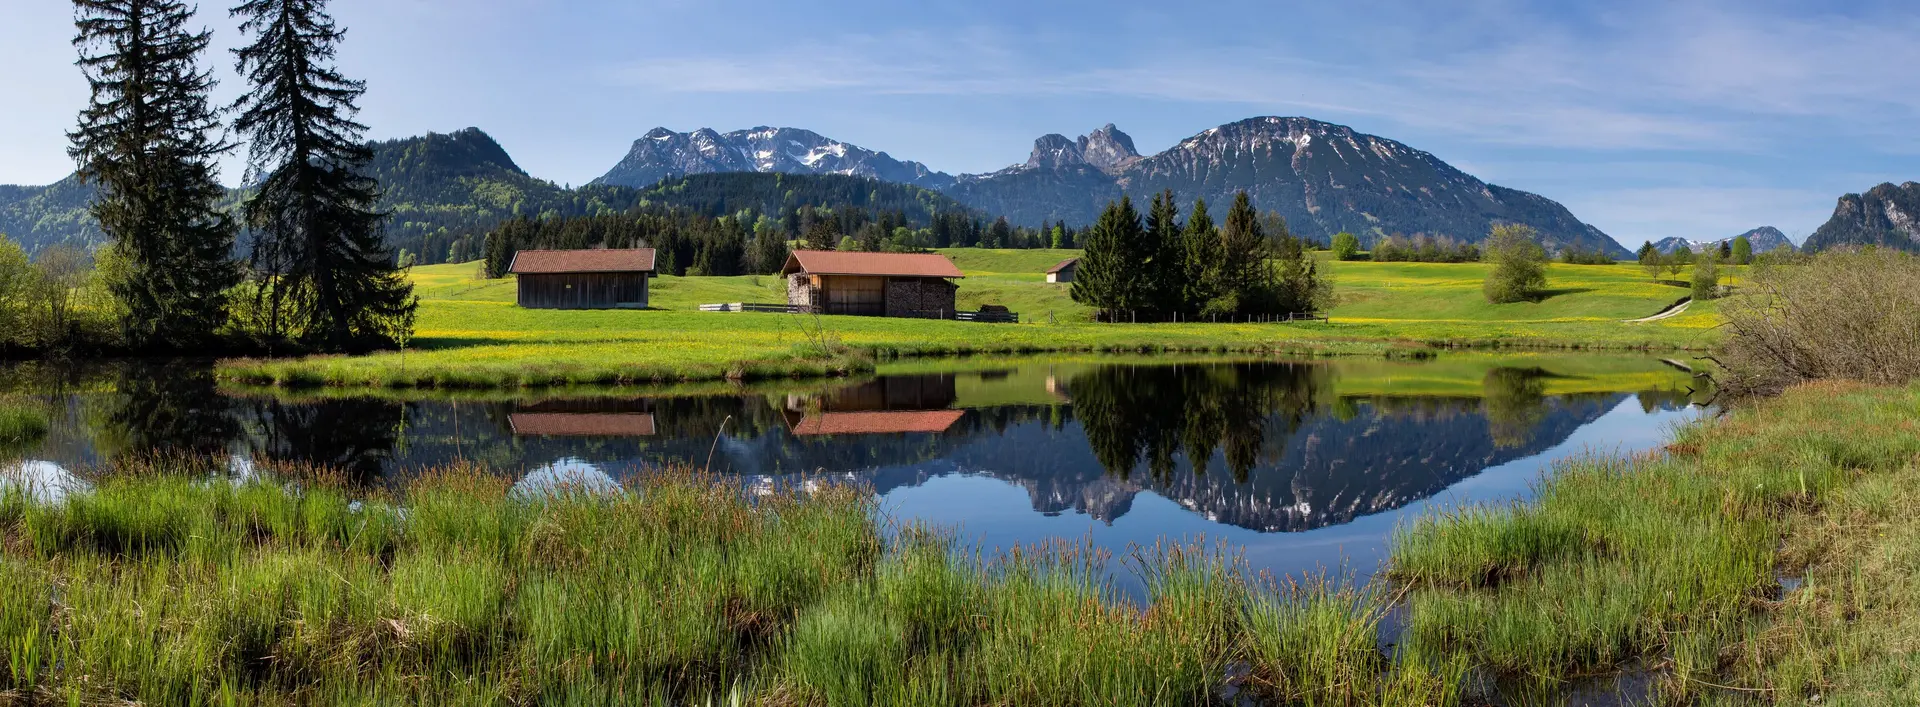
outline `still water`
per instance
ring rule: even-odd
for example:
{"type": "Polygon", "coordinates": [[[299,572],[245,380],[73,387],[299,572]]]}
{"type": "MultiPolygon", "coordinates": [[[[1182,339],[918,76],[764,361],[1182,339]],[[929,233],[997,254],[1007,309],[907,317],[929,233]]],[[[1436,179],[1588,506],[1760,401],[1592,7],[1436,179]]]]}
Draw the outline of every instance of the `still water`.
{"type": "Polygon", "coordinates": [[[528,483],[615,483],[647,467],[677,462],[710,468],[753,488],[831,479],[869,484],[890,521],[936,523],[987,551],[1055,539],[1085,541],[1124,557],[1129,547],[1169,539],[1228,543],[1255,568],[1282,574],[1345,569],[1365,574],[1377,566],[1394,525],[1436,506],[1526,497],[1532,484],[1560,460],[1591,453],[1629,453],[1656,447],[1675,424],[1693,418],[1687,372],[1652,357],[1576,356],[1499,357],[1462,354],[1427,362],[1345,361],[964,360],[914,364],[873,378],[667,390],[617,389],[405,398],[278,395],[220,388],[204,366],[128,365],[74,369],[29,365],[0,369],[0,392],[47,411],[51,423],[45,437],[0,447],[0,465],[44,479],[96,467],[119,455],[159,450],[225,457],[236,473],[271,464],[320,465],[344,470],[364,484],[387,483],[454,462],[475,462],[528,483]]]}

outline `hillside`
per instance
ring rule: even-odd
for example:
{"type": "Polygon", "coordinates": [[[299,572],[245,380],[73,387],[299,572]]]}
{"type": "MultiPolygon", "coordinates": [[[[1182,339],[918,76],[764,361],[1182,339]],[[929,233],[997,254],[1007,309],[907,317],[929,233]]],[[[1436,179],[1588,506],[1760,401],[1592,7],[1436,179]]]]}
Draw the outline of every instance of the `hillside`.
{"type": "Polygon", "coordinates": [[[856,176],[737,172],[687,175],[666,180],[638,192],[640,203],[675,206],[713,217],[749,210],[774,216],[790,208],[817,206],[854,207],[873,212],[900,212],[916,225],[928,225],[936,214],[967,212],[968,208],[940,192],[909,185],[856,176]]]}
{"type": "Polygon", "coordinates": [[[0,233],[21,244],[30,252],[46,246],[63,243],[83,247],[99,243],[104,237],[88,211],[94,190],[81,182],[76,176],[70,176],[51,186],[0,186],[0,233]]]}
{"type": "Polygon", "coordinates": [[[1907,182],[1897,186],[1891,183],[1883,183],[1862,194],[1848,194],[1840,198],[1832,217],[1809,237],[1803,247],[1808,253],[1843,246],[1881,246],[1911,251],[1920,250],[1920,183],[1907,182]]]}
{"type": "Polygon", "coordinates": [[[1138,199],[1170,188],[1182,203],[1200,197],[1218,205],[1244,189],[1260,209],[1280,212],[1296,234],[1323,241],[1340,231],[1354,232],[1367,244],[1391,234],[1433,234],[1471,241],[1482,241],[1495,223],[1518,222],[1534,226],[1550,251],[1577,246],[1627,258],[1630,253],[1602,232],[1580,221],[1560,204],[1534,194],[1487,184],[1418,149],[1341,126],[1303,118],[1262,117],[1240,121],[1204,131],[1159,154],[1144,157],[1133,152],[1131,140],[1110,125],[1075,142],[1054,134],[1040,138],[1027,162],[995,173],[963,178],[948,191],[964,203],[1024,223],[1063,219],[1070,223],[1090,223],[1107,200],[1123,193],[1138,199]]]}

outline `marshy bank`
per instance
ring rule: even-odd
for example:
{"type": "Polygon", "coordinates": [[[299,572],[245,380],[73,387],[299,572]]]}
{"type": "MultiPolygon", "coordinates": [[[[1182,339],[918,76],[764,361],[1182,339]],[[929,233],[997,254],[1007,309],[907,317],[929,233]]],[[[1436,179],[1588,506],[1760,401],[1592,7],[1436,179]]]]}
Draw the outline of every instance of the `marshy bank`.
{"type": "Polygon", "coordinates": [[[1405,526],[1392,543],[1388,582],[1293,581],[1262,576],[1218,544],[1162,544],[1117,555],[1071,542],[982,554],[934,528],[883,526],[871,491],[858,484],[816,483],[745,491],[736,480],[675,470],[619,482],[561,475],[519,481],[471,467],[436,469],[398,484],[343,486],[338,476],[284,470],[237,481],[217,462],[130,460],[87,475],[86,489],[51,504],[13,483],[0,490],[0,696],[19,702],[354,704],[400,701],[473,704],[735,703],[740,704],[1473,704],[1507,695],[1549,695],[1597,675],[1632,669],[1660,699],[1884,704],[1914,692],[1911,645],[1920,634],[1920,533],[1907,520],[1920,504],[1920,390],[1819,383],[1679,430],[1666,450],[1631,458],[1576,461],[1542,484],[1532,504],[1464,509],[1405,526]],[[1114,565],[1143,579],[1144,594],[1120,591],[1110,579],[1114,565]],[[1377,641],[1391,609],[1400,634],[1385,652],[1377,641]]]}
{"type": "Polygon", "coordinates": [[[34,503],[15,485],[0,495],[0,647],[5,653],[0,695],[21,702],[259,703],[608,704],[707,702],[750,704],[1205,704],[1237,693],[1275,702],[1434,704],[1455,693],[1463,663],[1383,656],[1373,645],[1381,596],[1319,585],[1280,585],[1255,577],[1217,548],[1163,545],[1121,559],[1067,544],[985,557],[965,553],[937,532],[911,528],[888,534],[873,520],[872,495],[857,487],[828,484],[758,495],[689,472],[656,473],[622,487],[558,484],[536,490],[471,470],[443,469],[390,492],[351,492],[321,479],[213,481],[220,467],[164,460],[95,473],[92,489],[56,503],[34,503]],[[1115,593],[1102,570],[1107,562],[1129,562],[1146,580],[1149,595],[1137,607],[1115,593]]]}

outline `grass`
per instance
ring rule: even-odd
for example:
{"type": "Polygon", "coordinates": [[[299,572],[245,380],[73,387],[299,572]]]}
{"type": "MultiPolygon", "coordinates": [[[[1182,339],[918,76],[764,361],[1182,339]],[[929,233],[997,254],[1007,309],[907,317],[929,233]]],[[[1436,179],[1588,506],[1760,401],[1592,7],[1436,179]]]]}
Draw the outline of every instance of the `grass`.
{"type": "Polygon", "coordinates": [[[1149,705],[1214,703],[1229,686],[1229,666],[1250,664],[1258,679],[1237,686],[1276,701],[1309,700],[1317,704],[1432,704],[1457,691],[1458,673],[1417,672],[1391,699],[1354,685],[1390,665],[1361,638],[1383,607],[1378,598],[1333,589],[1283,590],[1248,579],[1243,566],[1216,547],[1173,545],[1141,550],[1128,560],[1149,579],[1143,606],[1123,602],[1106,580],[1107,557],[1076,545],[1029,548],[989,559],[960,552],[949,536],[919,527],[883,533],[864,489],[835,485],[749,497],[739,487],[684,472],[648,473],[617,494],[512,491],[503,478],[465,468],[432,473],[391,492],[342,490],[322,476],[236,482],[209,480],[215,466],[168,459],[97,473],[95,490],[52,506],[0,494],[0,700],[51,703],[239,704],[657,704],[719,701],[784,705],[1149,705]],[[1328,620],[1347,624],[1347,632],[1322,636],[1328,620]]]}
{"type": "Polygon", "coordinates": [[[36,406],[24,401],[0,395],[0,461],[17,449],[25,448],[38,444],[48,431],[49,423],[47,416],[36,406]]]}
{"type": "Polygon", "coordinates": [[[1920,574],[1912,544],[1913,482],[1920,474],[1920,425],[1913,417],[1920,389],[1871,389],[1848,384],[1816,384],[1734,411],[1726,420],[1683,427],[1664,452],[1633,459],[1594,458],[1568,464],[1540,486],[1532,503],[1459,509],[1424,518],[1395,534],[1390,572],[1409,589],[1407,642],[1422,653],[1461,653],[1486,672],[1538,688],[1636,665],[1657,667],[1663,696],[1676,701],[1762,694],[1779,703],[1851,696],[1835,703],[1880,704],[1891,694],[1913,694],[1914,647],[1920,644],[1920,607],[1911,600],[1920,574]],[[1777,576],[1807,575],[1808,585],[1781,601],[1777,576]]]}
{"type": "Polygon", "coordinates": [[[962,307],[1002,303],[1023,314],[1024,324],[1008,325],[879,318],[700,313],[703,302],[784,302],[783,281],[771,276],[657,278],[653,285],[652,312],[523,310],[514,305],[514,280],[475,280],[476,264],[415,267],[412,274],[422,305],[411,351],[367,356],[225,361],[219,375],[232,384],[291,387],[502,387],[627,384],[854,374],[896,357],[1057,352],[1210,352],[1379,355],[1411,347],[1677,349],[1710,346],[1716,317],[1714,303],[1701,303],[1681,317],[1645,324],[1624,324],[1622,319],[1652,315],[1685,293],[1682,289],[1649,283],[1628,266],[1554,266],[1551,273],[1559,293],[1540,303],[1488,306],[1479,293],[1482,265],[1330,263],[1342,300],[1329,322],[1293,324],[1189,324],[1103,325],[1088,323],[1086,309],[1072,302],[1066,285],[1046,284],[1041,272],[1073,251],[1004,251],[957,249],[947,251],[968,273],[958,294],[962,307]]]}

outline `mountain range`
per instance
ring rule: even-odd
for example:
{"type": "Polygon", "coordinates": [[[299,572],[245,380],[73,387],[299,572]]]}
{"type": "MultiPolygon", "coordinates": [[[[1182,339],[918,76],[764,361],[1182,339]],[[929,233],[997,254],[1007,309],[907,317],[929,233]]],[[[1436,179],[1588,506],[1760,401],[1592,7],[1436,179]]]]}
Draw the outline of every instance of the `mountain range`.
{"type": "Polygon", "coordinates": [[[1811,252],[1842,246],[1879,246],[1911,251],[1920,250],[1920,183],[1908,182],[1900,185],[1883,183],[1862,194],[1848,194],[1841,197],[1831,218],[1807,239],[1804,249],[1811,252]]]}
{"type": "Polygon", "coordinates": [[[1798,250],[1784,233],[1772,226],[1762,226],[1736,236],[1712,241],[1698,241],[1675,237],[1671,237],[1652,242],[1655,248],[1660,253],[1671,254],[1685,248],[1697,253],[1705,251],[1709,248],[1718,248],[1723,242],[1728,244],[1740,237],[1747,237],[1755,254],[1773,251],[1783,246],[1791,251],[1798,250]]]}
{"type": "Polygon", "coordinates": [[[1138,199],[1170,189],[1185,208],[1196,197],[1222,206],[1244,189],[1257,207],[1284,215],[1295,234],[1324,242],[1340,231],[1354,232],[1367,244],[1392,234],[1431,234],[1478,242],[1499,222],[1518,222],[1533,226],[1551,251],[1575,247],[1626,257],[1631,253],[1598,229],[1579,221],[1564,206],[1538,195],[1488,184],[1451,166],[1427,152],[1343,126],[1305,118],[1260,117],[1211,128],[1155,155],[1141,155],[1130,137],[1111,124],[1076,139],[1053,133],[1037,139],[1026,161],[992,173],[953,176],[801,129],[763,127],[724,133],[705,128],[685,134],[658,127],[635,142],[625,157],[594,184],[640,186],[686,174],[741,171],[856,175],[943,191],[965,205],[1031,227],[1045,221],[1090,224],[1108,202],[1126,195],[1138,199]]]}

